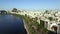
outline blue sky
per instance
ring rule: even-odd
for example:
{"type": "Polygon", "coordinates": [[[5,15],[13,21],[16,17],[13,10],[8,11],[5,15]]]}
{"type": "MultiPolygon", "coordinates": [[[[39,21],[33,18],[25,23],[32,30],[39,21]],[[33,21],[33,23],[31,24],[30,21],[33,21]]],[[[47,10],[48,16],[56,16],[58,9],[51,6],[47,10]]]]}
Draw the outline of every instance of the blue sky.
{"type": "Polygon", "coordinates": [[[0,0],[0,9],[9,10],[13,8],[22,9],[60,9],[60,0],[0,0]]]}

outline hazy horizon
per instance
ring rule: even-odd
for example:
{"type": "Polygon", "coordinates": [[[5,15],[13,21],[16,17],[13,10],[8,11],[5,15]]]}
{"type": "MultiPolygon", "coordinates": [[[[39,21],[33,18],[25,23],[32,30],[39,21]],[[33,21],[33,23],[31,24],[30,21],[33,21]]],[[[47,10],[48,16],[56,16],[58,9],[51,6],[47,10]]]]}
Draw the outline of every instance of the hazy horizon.
{"type": "Polygon", "coordinates": [[[60,0],[0,0],[0,9],[6,10],[10,10],[14,8],[21,9],[49,9],[47,10],[52,9],[60,9],[60,0]]]}

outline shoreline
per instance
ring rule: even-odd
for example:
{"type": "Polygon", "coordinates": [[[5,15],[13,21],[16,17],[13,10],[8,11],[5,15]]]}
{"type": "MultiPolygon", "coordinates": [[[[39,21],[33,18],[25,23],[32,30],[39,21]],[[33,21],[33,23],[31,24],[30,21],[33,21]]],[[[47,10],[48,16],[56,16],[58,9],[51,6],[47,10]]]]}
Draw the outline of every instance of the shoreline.
{"type": "Polygon", "coordinates": [[[14,15],[22,19],[24,25],[25,31],[26,29],[27,34],[35,34],[35,33],[32,28],[33,27],[30,27],[29,23],[28,23],[26,18],[25,17],[25,16],[17,14],[11,14],[14,15]]]}
{"type": "Polygon", "coordinates": [[[29,32],[27,28],[27,24],[26,26],[25,21],[23,18],[24,27],[26,30],[27,34],[29,34],[29,32]]]}

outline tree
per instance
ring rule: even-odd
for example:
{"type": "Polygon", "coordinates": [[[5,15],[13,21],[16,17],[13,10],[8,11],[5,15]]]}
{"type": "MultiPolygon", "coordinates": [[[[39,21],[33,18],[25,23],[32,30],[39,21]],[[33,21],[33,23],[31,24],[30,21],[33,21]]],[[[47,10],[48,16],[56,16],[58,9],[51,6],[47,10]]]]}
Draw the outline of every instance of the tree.
{"type": "Polygon", "coordinates": [[[17,9],[15,8],[13,8],[12,12],[17,12],[17,9]]]}
{"type": "Polygon", "coordinates": [[[47,18],[51,21],[53,20],[53,17],[51,17],[47,18]]]}
{"type": "Polygon", "coordinates": [[[49,14],[49,11],[47,9],[44,13],[45,15],[45,13],[49,14]]]}
{"type": "Polygon", "coordinates": [[[0,14],[7,14],[7,11],[5,10],[0,10],[0,14]]]}

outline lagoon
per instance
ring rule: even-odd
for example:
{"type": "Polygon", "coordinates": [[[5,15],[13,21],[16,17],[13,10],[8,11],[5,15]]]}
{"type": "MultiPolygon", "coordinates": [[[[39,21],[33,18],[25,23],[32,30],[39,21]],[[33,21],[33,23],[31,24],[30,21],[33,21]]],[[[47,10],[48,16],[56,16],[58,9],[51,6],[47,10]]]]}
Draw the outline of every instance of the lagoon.
{"type": "Polygon", "coordinates": [[[0,15],[0,34],[27,34],[26,29],[25,31],[24,25],[22,19],[21,19],[18,17],[11,15],[0,15]]]}

